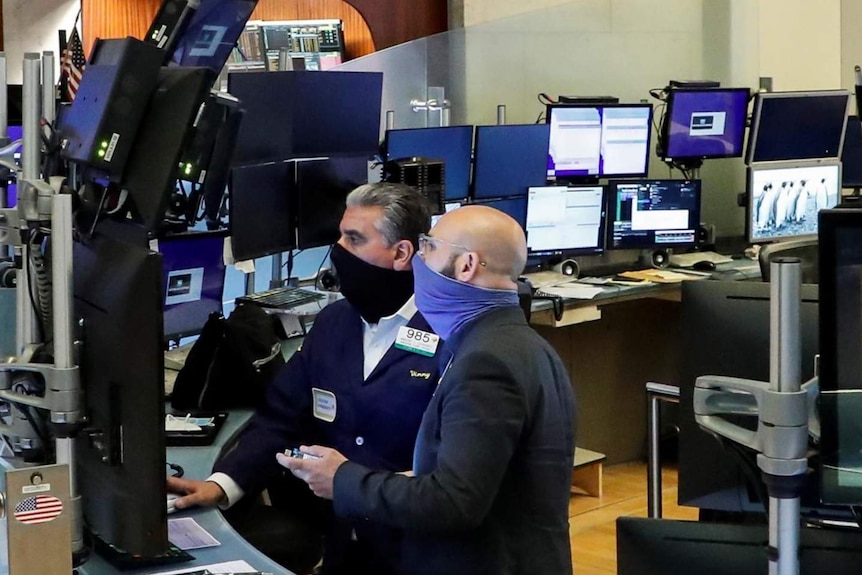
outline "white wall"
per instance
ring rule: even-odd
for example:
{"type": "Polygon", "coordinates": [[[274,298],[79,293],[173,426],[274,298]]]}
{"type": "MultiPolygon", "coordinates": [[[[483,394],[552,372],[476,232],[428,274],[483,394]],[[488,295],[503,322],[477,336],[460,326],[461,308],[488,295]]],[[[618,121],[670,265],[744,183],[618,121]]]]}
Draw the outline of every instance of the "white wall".
{"type": "MultiPolygon", "coordinates": [[[[759,58],[760,76],[773,78],[774,91],[821,89],[838,89],[842,84],[842,0],[758,0],[760,13],[759,22],[760,44],[759,58]]],[[[852,21],[858,26],[859,19],[852,21]]]]}
{"type": "Polygon", "coordinates": [[[843,88],[855,90],[855,82],[853,70],[855,65],[862,65],[862,30],[859,29],[862,22],[862,3],[858,0],[841,0],[841,83],[843,88]]]}
{"type": "Polygon", "coordinates": [[[58,29],[70,31],[80,7],[79,0],[2,0],[4,47],[7,59],[7,82],[20,84],[22,80],[22,65],[24,52],[34,52],[53,51],[55,55],[56,78],[59,74],[59,58],[58,29]]]}

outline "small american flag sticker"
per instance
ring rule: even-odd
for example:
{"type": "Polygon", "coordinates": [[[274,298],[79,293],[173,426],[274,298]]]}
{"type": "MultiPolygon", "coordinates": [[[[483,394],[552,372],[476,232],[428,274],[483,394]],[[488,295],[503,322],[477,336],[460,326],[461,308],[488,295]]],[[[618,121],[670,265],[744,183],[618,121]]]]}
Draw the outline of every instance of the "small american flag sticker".
{"type": "Polygon", "coordinates": [[[48,522],[53,520],[61,514],[63,510],[63,505],[60,499],[49,495],[38,495],[38,496],[26,498],[17,504],[14,510],[14,515],[15,519],[24,524],[36,524],[48,522]]]}

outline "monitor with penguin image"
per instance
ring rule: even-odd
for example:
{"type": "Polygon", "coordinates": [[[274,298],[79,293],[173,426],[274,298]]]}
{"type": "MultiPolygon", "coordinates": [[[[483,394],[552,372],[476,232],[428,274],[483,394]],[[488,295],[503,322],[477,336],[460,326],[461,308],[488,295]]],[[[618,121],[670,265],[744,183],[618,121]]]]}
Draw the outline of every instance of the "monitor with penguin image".
{"type": "Polygon", "coordinates": [[[701,180],[636,180],[632,181],[611,181],[608,187],[608,208],[607,249],[653,249],[695,245],[700,225],[701,180]]]}
{"type": "Polygon", "coordinates": [[[646,177],[648,170],[653,108],[651,104],[586,104],[566,105],[548,105],[546,121],[550,126],[547,172],[548,180],[572,182],[612,177],[646,177]]]}
{"type": "Polygon", "coordinates": [[[530,187],[527,198],[526,231],[529,258],[562,258],[581,255],[590,255],[602,253],[604,246],[604,226],[606,206],[605,186],[551,186],[551,187],[530,187]]]}
{"type": "Polygon", "coordinates": [[[790,162],[763,164],[750,166],[748,176],[747,230],[749,242],[756,243],[814,237],[818,235],[818,214],[821,210],[834,207],[839,203],[842,178],[840,161],[824,161],[790,162]]]}

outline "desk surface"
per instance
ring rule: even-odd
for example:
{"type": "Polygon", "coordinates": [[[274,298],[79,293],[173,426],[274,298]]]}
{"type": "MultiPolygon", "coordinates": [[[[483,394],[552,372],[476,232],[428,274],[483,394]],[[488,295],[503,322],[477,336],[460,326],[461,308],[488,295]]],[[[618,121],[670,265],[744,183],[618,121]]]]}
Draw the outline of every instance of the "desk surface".
{"type": "MultiPolygon", "coordinates": [[[[142,575],[197,567],[229,561],[244,560],[257,570],[279,575],[292,575],[290,571],[277,564],[246,542],[226,521],[220,511],[214,508],[198,508],[176,512],[168,516],[168,520],[183,517],[192,517],[219,542],[219,546],[189,551],[195,557],[194,561],[165,566],[120,572],[97,555],[93,555],[78,571],[83,575],[115,575],[121,573],[128,575],[142,575]]],[[[210,474],[213,464],[225,445],[229,445],[235,438],[250,415],[251,411],[238,411],[231,413],[221,430],[215,445],[204,447],[167,448],[167,460],[182,466],[189,478],[205,478],[210,474]]],[[[6,520],[0,522],[0,572],[8,572],[8,561],[6,539],[6,520]]],[[[5,477],[0,473],[0,483],[5,490],[5,477]]]]}

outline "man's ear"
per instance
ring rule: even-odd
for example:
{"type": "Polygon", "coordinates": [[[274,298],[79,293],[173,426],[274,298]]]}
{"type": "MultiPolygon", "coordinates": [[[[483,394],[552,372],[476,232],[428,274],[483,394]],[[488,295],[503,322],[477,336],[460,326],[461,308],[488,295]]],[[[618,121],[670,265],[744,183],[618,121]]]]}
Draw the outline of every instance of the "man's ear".
{"type": "Polygon", "coordinates": [[[460,263],[457,264],[455,270],[455,279],[468,284],[477,274],[481,265],[479,255],[475,252],[468,252],[459,256],[460,263]]]}
{"type": "Polygon", "coordinates": [[[412,258],[415,252],[413,245],[409,240],[404,239],[399,241],[394,245],[395,251],[395,257],[393,263],[393,269],[397,271],[403,271],[410,270],[412,258]]]}

